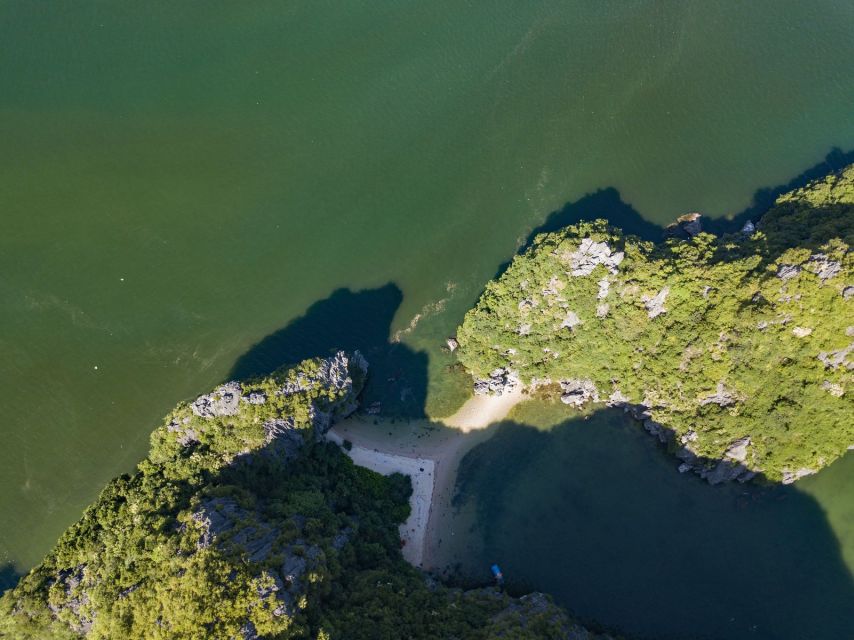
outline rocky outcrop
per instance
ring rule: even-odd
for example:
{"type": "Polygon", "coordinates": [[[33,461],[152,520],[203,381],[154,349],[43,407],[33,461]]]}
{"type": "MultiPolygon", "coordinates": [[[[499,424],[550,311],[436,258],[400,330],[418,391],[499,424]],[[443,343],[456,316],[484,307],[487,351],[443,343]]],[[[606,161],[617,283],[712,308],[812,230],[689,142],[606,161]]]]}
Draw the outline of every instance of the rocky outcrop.
{"type": "Polygon", "coordinates": [[[211,419],[221,417],[234,415],[238,412],[242,389],[240,383],[232,381],[224,384],[217,388],[214,392],[200,396],[192,403],[191,407],[194,414],[205,419],[211,419]]]}
{"type": "Polygon", "coordinates": [[[513,391],[522,386],[518,375],[514,372],[507,368],[497,368],[491,372],[488,378],[476,380],[474,384],[474,391],[475,395],[495,395],[499,396],[513,391]]]}
{"type": "Polygon", "coordinates": [[[565,404],[580,408],[589,402],[599,402],[599,396],[598,391],[593,381],[586,379],[568,379],[559,382],[562,392],[560,399],[565,404]]]}
{"type": "Polygon", "coordinates": [[[842,270],[842,266],[840,262],[832,260],[824,253],[812,254],[806,265],[807,269],[819,277],[823,282],[829,279],[836,277],[842,270]]]}
{"type": "Polygon", "coordinates": [[[647,296],[643,296],[642,300],[647,311],[649,319],[652,319],[666,312],[664,305],[670,291],[669,287],[665,286],[656,295],[651,297],[647,296]]]}
{"type": "Polygon", "coordinates": [[[739,396],[733,391],[726,388],[723,382],[719,382],[715,392],[700,399],[698,404],[701,406],[705,406],[711,404],[715,404],[722,408],[736,404],[739,400],[739,396]]]}
{"type": "Polygon", "coordinates": [[[678,217],[675,222],[669,225],[665,229],[665,237],[674,237],[684,239],[689,239],[697,235],[702,232],[701,213],[693,212],[678,217]]]}
{"type": "Polygon", "coordinates": [[[824,364],[825,368],[832,369],[837,369],[840,367],[847,369],[854,369],[854,363],[847,358],[854,350],[854,341],[845,348],[827,352],[823,351],[818,354],[818,359],[824,364]]]}
{"type": "Polygon", "coordinates": [[[618,271],[618,267],[624,258],[624,252],[614,252],[606,242],[596,242],[589,238],[584,238],[576,251],[569,254],[568,259],[570,270],[570,274],[574,277],[589,276],[597,266],[602,265],[615,275],[618,271]]]}

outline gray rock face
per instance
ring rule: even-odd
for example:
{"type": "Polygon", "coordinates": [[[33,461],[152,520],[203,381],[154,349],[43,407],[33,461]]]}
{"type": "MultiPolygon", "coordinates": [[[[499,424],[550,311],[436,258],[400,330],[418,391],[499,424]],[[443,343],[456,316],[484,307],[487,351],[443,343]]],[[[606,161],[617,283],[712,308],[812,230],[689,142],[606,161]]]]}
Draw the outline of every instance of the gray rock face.
{"type": "Polygon", "coordinates": [[[816,470],[807,468],[801,468],[794,471],[790,470],[784,470],[783,473],[782,484],[791,484],[803,477],[816,473],[816,470]]]}
{"type": "Polygon", "coordinates": [[[666,312],[664,305],[669,293],[669,287],[666,286],[653,297],[644,296],[642,299],[650,319],[654,318],[666,312]]]}
{"type": "Polygon", "coordinates": [[[705,406],[709,404],[716,404],[721,407],[730,406],[738,402],[738,398],[736,394],[726,388],[723,382],[719,382],[715,393],[709,395],[699,400],[699,406],[705,406]]]}
{"type": "Polygon", "coordinates": [[[501,395],[505,393],[510,393],[522,385],[516,373],[507,368],[497,368],[491,372],[487,379],[476,380],[474,384],[474,391],[475,395],[501,395]]]}
{"type": "Polygon", "coordinates": [[[845,348],[828,352],[820,352],[817,357],[825,366],[825,368],[835,369],[842,367],[849,369],[854,369],[854,362],[848,360],[848,356],[854,349],[854,341],[845,348]]]}
{"type": "Polygon", "coordinates": [[[186,417],[183,424],[173,419],[167,426],[167,431],[178,434],[176,439],[179,444],[185,447],[190,446],[199,442],[199,434],[192,428],[184,424],[190,420],[186,417]]]}
{"type": "Polygon", "coordinates": [[[781,264],[778,269],[776,276],[783,280],[787,280],[796,277],[801,271],[801,267],[796,265],[781,264]]]}
{"type": "Polygon", "coordinates": [[[267,397],[265,393],[261,391],[252,391],[246,396],[244,396],[245,400],[250,404],[255,405],[262,405],[266,403],[267,397]]]}
{"type": "Polygon", "coordinates": [[[213,393],[200,396],[193,403],[191,407],[194,414],[205,419],[235,415],[239,409],[239,404],[242,393],[242,387],[238,382],[232,381],[217,388],[213,393]]]}
{"type": "Polygon", "coordinates": [[[595,242],[590,238],[585,238],[581,242],[577,250],[569,255],[570,271],[572,277],[589,276],[597,266],[601,265],[607,268],[612,274],[616,274],[624,256],[624,252],[613,252],[606,242],[595,242]]]}
{"type": "Polygon", "coordinates": [[[446,339],[446,344],[450,352],[454,352],[459,346],[459,344],[457,340],[453,337],[450,337],[446,339]]]}
{"type": "Polygon", "coordinates": [[[558,382],[562,388],[561,402],[579,408],[583,407],[588,402],[599,402],[599,395],[596,387],[592,380],[586,379],[571,379],[558,382]]]}
{"type": "Polygon", "coordinates": [[[744,225],[741,230],[741,234],[746,236],[750,236],[755,232],[756,228],[752,221],[748,220],[744,225]]]}
{"type": "Polygon", "coordinates": [[[725,456],[730,459],[740,462],[745,462],[751,441],[750,436],[746,436],[732,443],[725,452],[725,456]]]}
{"type": "Polygon", "coordinates": [[[89,633],[95,621],[94,615],[91,617],[84,611],[90,600],[84,588],[84,584],[86,565],[82,564],[74,568],[59,571],[55,584],[59,584],[62,589],[63,601],[57,604],[49,603],[48,608],[54,615],[58,616],[63,613],[72,613],[69,626],[73,632],[84,636],[89,633]]]}
{"type": "Polygon", "coordinates": [[[848,300],[854,297],[854,285],[850,285],[845,287],[842,291],[842,295],[844,299],[848,300]]]}
{"type": "Polygon", "coordinates": [[[572,311],[568,311],[565,318],[561,323],[559,327],[561,329],[567,328],[571,330],[583,323],[579,317],[576,313],[572,311]]]}
{"type": "Polygon", "coordinates": [[[677,218],[677,223],[680,228],[691,237],[692,237],[702,232],[701,218],[701,214],[695,212],[693,213],[686,214],[677,218]]]}
{"type": "Polygon", "coordinates": [[[290,395],[314,389],[320,386],[336,391],[351,391],[353,383],[349,373],[349,368],[352,364],[366,374],[368,367],[368,362],[358,350],[353,353],[350,359],[345,351],[338,351],[332,356],[321,360],[317,371],[311,374],[299,373],[292,379],[285,382],[279,392],[284,395],[290,395]]]}
{"type": "Polygon", "coordinates": [[[836,276],[841,272],[842,266],[839,262],[831,260],[826,254],[818,253],[811,256],[807,264],[809,270],[816,274],[823,282],[836,276]]]}

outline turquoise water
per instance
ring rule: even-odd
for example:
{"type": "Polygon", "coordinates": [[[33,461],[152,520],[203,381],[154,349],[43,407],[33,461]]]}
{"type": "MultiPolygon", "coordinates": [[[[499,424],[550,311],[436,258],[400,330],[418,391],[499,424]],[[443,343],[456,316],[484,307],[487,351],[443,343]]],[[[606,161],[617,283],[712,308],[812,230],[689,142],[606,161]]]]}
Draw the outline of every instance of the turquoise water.
{"type": "MultiPolygon", "coordinates": [[[[753,204],[757,189],[783,184],[820,161],[834,147],[854,149],[853,4],[836,1],[805,3],[777,0],[751,3],[543,2],[369,2],[207,3],[9,2],[0,5],[0,237],[0,383],[4,405],[0,468],[0,571],[10,579],[37,562],[110,477],[129,469],[146,453],[148,434],[170,407],[236,372],[266,368],[303,351],[359,341],[380,365],[371,391],[392,413],[446,415],[465,397],[464,377],[447,369],[454,361],[439,348],[488,280],[536,226],[569,203],[560,220],[603,214],[648,234],[687,210],[700,210],[713,217],[735,214],[753,204]]],[[[816,488],[813,498],[823,505],[852,494],[850,474],[830,489],[816,488]]],[[[854,538],[850,520],[829,518],[838,539],[854,538]]]]}

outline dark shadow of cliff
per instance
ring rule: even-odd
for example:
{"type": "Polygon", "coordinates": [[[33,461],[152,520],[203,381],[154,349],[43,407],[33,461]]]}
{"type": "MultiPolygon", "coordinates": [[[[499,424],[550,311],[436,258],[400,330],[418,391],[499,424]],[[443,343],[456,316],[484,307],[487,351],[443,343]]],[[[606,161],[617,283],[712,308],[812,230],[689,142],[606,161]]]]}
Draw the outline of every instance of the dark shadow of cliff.
{"type": "Polygon", "coordinates": [[[382,287],[357,291],[342,288],[335,291],[328,297],[311,305],[302,316],[291,321],[286,326],[262,339],[236,361],[229,375],[233,379],[241,379],[253,375],[267,374],[284,365],[297,363],[307,358],[325,356],[340,349],[351,351],[359,349],[370,363],[369,378],[362,395],[364,408],[378,402],[382,414],[410,418],[423,418],[427,389],[427,354],[415,352],[403,344],[390,342],[390,327],[403,298],[402,291],[391,282],[382,287]]]}
{"type": "MultiPolygon", "coordinates": [[[[677,473],[675,460],[662,455],[657,443],[620,411],[606,410],[570,419],[544,432],[512,421],[496,426],[493,437],[469,451],[462,460],[456,487],[457,503],[474,504],[480,525],[467,535],[480,537],[483,550],[463,562],[476,570],[498,561],[512,591],[518,586],[546,591],[573,613],[613,625],[630,637],[828,639],[854,636],[854,583],[820,504],[793,486],[729,485],[713,487],[693,475],[677,473]]],[[[854,470],[854,457],[839,461],[854,470]]]]}
{"type": "Polygon", "coordinates": [[[22,575],[16,569],[12,563],[5,563],[0,566],[0,596],[6,591],[14,587],[22,575]]]}
{"type": "Polygon", "coordinates": [[[781,195],[790,191],[804,187],[810,182],[841,170],[854,161],[854,150],[844,151],[837,147],[833,147],[822,161],[806,169],[786,183],[770,187],[758,188],[754,194],[752,202],[747,208],[729,218],[725,217],[715,218],[703,218],[703,225],[704,229],[717,235],[738,232],[747,221],[758,222],[764,214],[773,207],[776,199],[781,195]]]}
{"type": "MultiPolygon", "coordinates": [[[[664,228],[643,218],[631,205],[623,201],[618,190],[613,187],[607,187],[587,194],[575,201],[566,203],[563,207],[550,213],[543,223],[534,228],[528,235],[515,254],[520,255],[533,245],[534,239],[540,234],[554,232],[579,222],[606,219],[611,226],[621,229],[627,235],[634,235],[649,241],[659,241],[663,236],[664,228]]],[[[498,266],[495,277],[500,277],[510,265],[512,258],[498,266]]]]}

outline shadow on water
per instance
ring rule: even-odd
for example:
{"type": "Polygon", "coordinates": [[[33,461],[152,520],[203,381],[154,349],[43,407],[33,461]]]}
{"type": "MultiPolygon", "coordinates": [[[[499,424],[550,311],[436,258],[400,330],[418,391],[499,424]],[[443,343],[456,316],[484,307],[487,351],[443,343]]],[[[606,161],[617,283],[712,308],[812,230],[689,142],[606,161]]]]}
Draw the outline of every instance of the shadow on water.
{"type": "Polygon", "coordinates": [[[854,638],[854,584],[820,504],[792,486],[731,485],[712,487],[696,477],[677,474],[675,464],[643,430],[617,410],[602,410],[585,419],[568,420],[546,432],[509,421],[500,425],[492,438],[471,450],[462,460],[456,489],[458,502],[473,501],[480,525],[474,535],[482,536],[482,556],[462,562],[476,566],[497,559],[509,580],[549,592],[576,615],[616,627],[633,637],[678,638],[854,638]]]}
{"type": "Polygon", "coordinates": [[[752,204],[731,218],[704,218],[703,223],[705,229],[718,235],[740,230],[747,221],[757,222],[765,212],[771,208],[778,197],[787,192],[803,187],[811,181],[841,170],[854,161],[854,149],[846,152],[834,146],[822,161],[805,170],[786,183],[771,187],[760,188],[754,194],[752,204]]]}
{"type": "Polygon", "coordinates": [[[370,362],[369,378],[361,398],[364,407],[379,401],[383,414],[411,418],[423,418],[427,389],[427,354],[415,352],[403,344],[389,342],[392,321],[403,299],[402,293],[396,285],[390,283],[378,288],[356,291],[342,288],[335,291],[327,298],[312,304],[302,316],[260,341],[239,358],[231,369],[230,378],[239,379],[254,375],[268,374],[283,365],[295,363],[307,358],[327,355],[339,349],[352,351],[359,349],[370,362]]]}
{"type": "Polygon", "coordinates": [[[17,571],[12,563],[6,563],[1,565],[0,566],[0,595],[2,595],[5,591],[14,587],[17,583],[21,576],[21,574],[17,571]]]}

